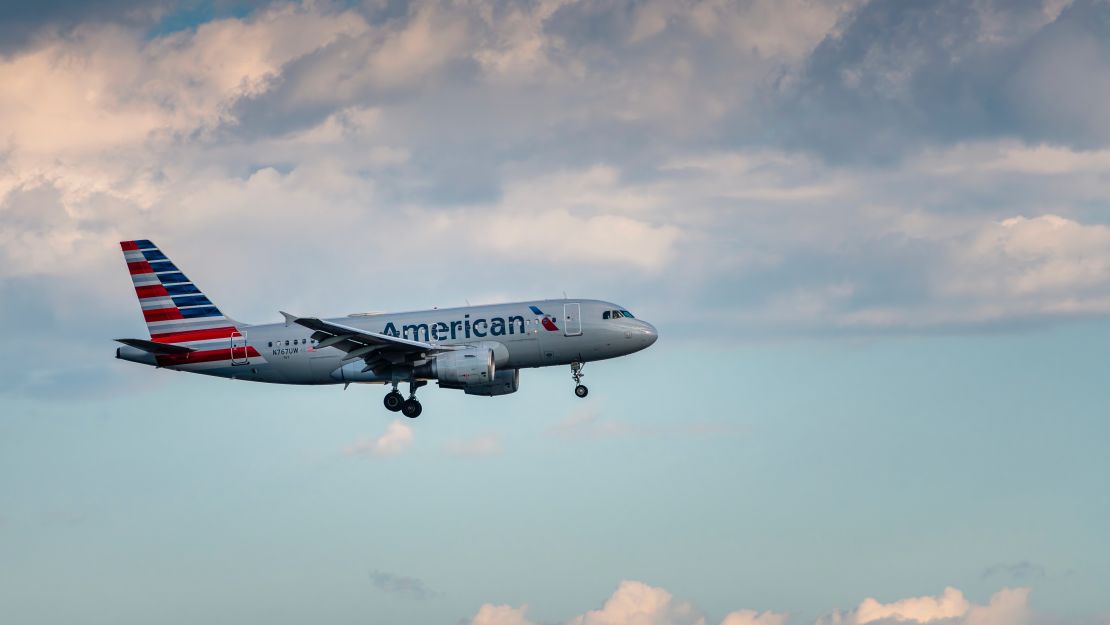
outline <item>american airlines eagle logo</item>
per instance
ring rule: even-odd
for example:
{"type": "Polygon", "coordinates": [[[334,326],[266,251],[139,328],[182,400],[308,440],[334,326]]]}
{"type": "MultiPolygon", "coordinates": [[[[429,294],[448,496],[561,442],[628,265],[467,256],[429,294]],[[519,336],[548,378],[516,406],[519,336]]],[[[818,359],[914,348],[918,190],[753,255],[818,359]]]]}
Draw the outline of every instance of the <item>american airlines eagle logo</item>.
{"type": "Polygon", "coordinates": [[[546,315],[537,307],[533,305],[529,307],[534,314],[541,316],[541,323],[545,329],[545,330],[554,332],[559,330],[555,324],[553,318],[546,315]]]}

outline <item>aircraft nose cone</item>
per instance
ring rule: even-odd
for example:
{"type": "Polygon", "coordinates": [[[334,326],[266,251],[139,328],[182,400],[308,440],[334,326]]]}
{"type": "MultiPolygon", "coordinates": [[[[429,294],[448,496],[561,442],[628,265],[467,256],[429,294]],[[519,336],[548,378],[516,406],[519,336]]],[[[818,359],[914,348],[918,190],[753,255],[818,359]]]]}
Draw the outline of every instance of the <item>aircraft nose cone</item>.
{"type": "Polygon", "coordinates": [[[644,322],[644,327],[643,332],[645,341],[647,346],[654,344],[658,338],[658,333],[655,327],[651,323],[644,322]]]}

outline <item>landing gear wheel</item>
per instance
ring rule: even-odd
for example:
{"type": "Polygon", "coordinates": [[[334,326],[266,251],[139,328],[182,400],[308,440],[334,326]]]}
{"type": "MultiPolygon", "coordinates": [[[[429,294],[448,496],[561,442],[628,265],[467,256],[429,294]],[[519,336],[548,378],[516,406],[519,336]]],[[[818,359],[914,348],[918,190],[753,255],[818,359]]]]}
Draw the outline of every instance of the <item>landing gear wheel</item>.
{"type": "Polygon", "coordinates": [[[393,391],[384,396],[383,403],[385,408],[393,412],[402,411],[402,407],[405,402],[404,398],[398,391],[393,391]]]}
{"type": "Polygon", "coordinates": [[[422,413],[422,407],[420,402],[413,398],[404,401],[401,408],[402,414],[409,418],[416,418],[422,413]]]}
{"type": "Polygon", "coordinates": [[[583,371],[584,363],[576,361],[571,363],[572,377],[576,385],[574,392],[578,398],[585,398],[588,393],[588,388],[580,383],[584,375],[583,371]]]}

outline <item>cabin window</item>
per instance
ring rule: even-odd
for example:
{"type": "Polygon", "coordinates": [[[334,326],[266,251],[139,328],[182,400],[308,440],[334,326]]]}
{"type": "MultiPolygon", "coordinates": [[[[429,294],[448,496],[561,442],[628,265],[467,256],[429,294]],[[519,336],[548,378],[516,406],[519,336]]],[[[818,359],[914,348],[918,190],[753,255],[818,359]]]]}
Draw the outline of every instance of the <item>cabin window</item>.
{"type": "Polygon", "coordinates": [[[268,342],[268,347],[272,347],[273,345],[272,341],[268,342]]]}
{"type": "Polygon", "coordinates": [[[289,346],[290,343],[289,340],[285,340],[285,346],[289,346]]]}

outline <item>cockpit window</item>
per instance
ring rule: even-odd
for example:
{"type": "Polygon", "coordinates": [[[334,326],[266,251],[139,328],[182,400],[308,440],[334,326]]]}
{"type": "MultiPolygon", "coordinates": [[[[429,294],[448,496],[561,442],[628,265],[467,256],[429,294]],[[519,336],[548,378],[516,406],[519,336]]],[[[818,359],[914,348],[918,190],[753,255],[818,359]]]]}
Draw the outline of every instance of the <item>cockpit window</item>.
{"type": "Polygon", "coordinates": [[[602,319],[607,320],[611,318],[611,312],[613,312],[608,310],[603,312],[603,314],[602,319]]]}
{"type": "Polygon", "coordinates": [[[629,311],[625,310],[621,310],[620,313],[625,317],[630,318],[634,318],[634,317],[629,311]]]}

